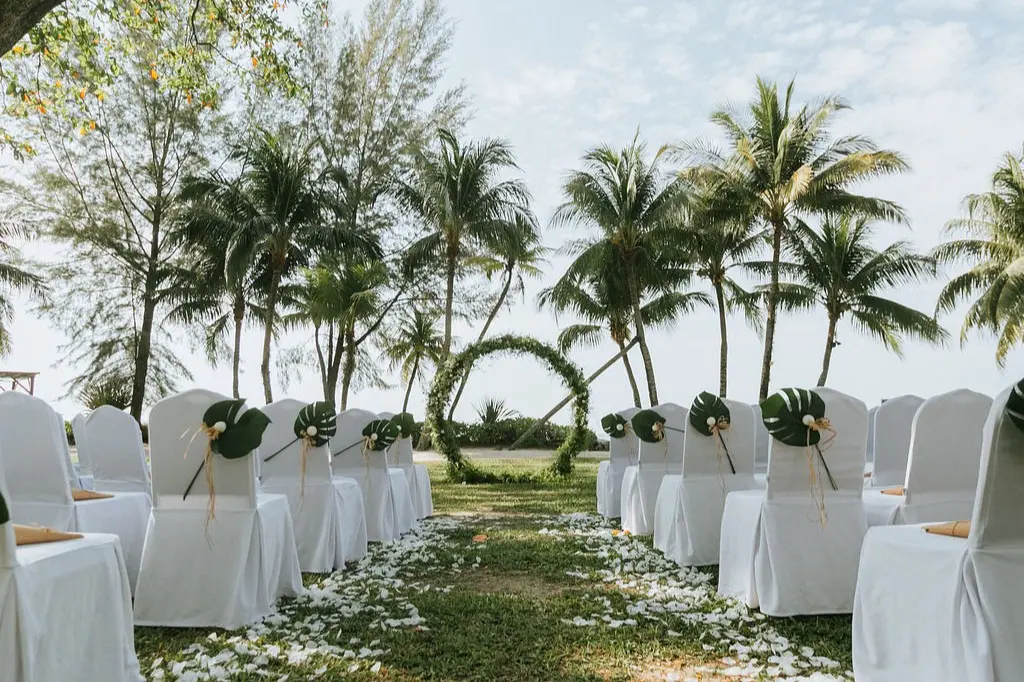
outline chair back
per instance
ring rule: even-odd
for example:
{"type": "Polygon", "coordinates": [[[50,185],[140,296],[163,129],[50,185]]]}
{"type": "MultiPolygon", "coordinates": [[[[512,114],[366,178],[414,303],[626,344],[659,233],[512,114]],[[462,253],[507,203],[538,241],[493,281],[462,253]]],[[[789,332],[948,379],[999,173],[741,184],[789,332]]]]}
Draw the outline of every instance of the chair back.
{"type": "Polygon", "coordinates": [[[637,464],[639,456],[639,439],[629,425],[632,418],[640,409],[632,407],[616,413],[625,420],[627,424],[622,438],[609,437],[609,459],[614,467],[624,469],[629,466],[637,464]]]}
{"type": "Polygon", "coordinates": [[[337,431],[330,444],[332,469],[336,473],[343,470],[367,468],[376,469],[387,469],[387,460],[385,452],[372,451],[368,449],[364,452],[362,430],[371,422],[378,419],[378,415],[370,411],[355,408],[341,411],[337,418],[337,431]]]}
{"type": "Polygon", "coordinates": [[[129,413],[105,404],[86,415],[78,415],[73,422],[75,436],[80,462],[88,462],[93,475],[96,489],[121,492],[151,492],[149,471],[140,426],[129,413]]]}
{"type": "Polygon", "coordinates": [[[730,427],[707,436],[688,423],[684,439],[684,448],[682,473],[684,477],[715,475],[732,475],[732,470],[729,465],[730,459],[737,475],[751,476],[754,471],[756,440],[756,428],[754,420],[754,413],[750,405],[729,399],[722,399],[730,413],[730,427]]]}
{"type": "MultiPolygon", "coordinates": [[[[301,459],[303,444],[302,440],[297,440],[294,431],[294,422],[300,411],[308,404],[294,399],[281,399],[259,409],[271,420],[264,434],[260,450],[260,464],[261,480],[264,484],[285,480],[298,480],[301,476],[301,459]]],[[[305,482],[308,484],[314,481],[329,482],[331,478],[330,454],[328,445],[309,448],[306,454],[305,482]]]]}
{"type": "Polygon", "coordinates": [[[683,444],[685,431],[688,425],[687,421],[688,409],[674,403],[664,403],[651,408],[665,419],[664,430],[664,436],[660,441],[654,442],[640,441],[638,465],[642,467],[646,465],[677,465],[681,469],[683,457],[683,444]]]}
{"type": "Polygon", "coordinates": [[[915,415],[925,399],[912,395],[904,395],[884,401],[877,409],[874,419],[873,442],[872,450],[874,461],[871,483],[874,486],[892,486],[901,485],[905,482],[911,435],[915,415]]]}

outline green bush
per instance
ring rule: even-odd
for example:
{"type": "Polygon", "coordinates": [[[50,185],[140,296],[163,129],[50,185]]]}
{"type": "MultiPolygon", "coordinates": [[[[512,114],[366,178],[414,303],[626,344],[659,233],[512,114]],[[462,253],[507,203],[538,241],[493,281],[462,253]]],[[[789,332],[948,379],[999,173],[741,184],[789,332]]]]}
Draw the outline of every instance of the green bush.
{"type": "MultiPolygon", "coordinates": [[[[451,422],[450,426],[460,447],[494,448],[511,446],[521,435],[537,421],[535,418],[516,417],[489,423],[467,424],[455,421],[451,422]]],[[[571,432],[571,427],[547,422],[519,446],[523,449],[558,449],[571,432]]],[[[585,450],[596,448],[598,440],[594,432],[588,430],[585,450]]],[[[413,442],[417,442],[423,427],[423,422],[417,422],[412,436],[413,442]]]]}

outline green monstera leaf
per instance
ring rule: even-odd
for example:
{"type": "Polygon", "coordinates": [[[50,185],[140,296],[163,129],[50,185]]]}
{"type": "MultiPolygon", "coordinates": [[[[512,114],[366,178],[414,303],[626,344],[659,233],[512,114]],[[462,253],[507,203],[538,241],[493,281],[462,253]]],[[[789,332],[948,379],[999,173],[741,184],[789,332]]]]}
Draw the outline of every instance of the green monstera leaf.
{"type": "Polygon", "coordinates": [[[719,396],[706,392],[701,392],[694,400],[689,411],[688,418],[691,426],[704,436],[712,436],[715,431],[713,427],[717,424],[731,424],[731,417],[729,408],[719,396]]]}
{"type": "Polygon", "coordinates": [[[369,449],[376,451],[384,451],[397,440],[401,432],[401,427],[390,420],[384,419],[379,419],[372,421],[363,428],[362,435],[367,441],[369,449]]]}
{"type": "Polygon", "coordinates": [[[810,428],[813,422],[825,417],[825,402],[816,392],[806,389],[785,388],[763,400],[760,405],[763,422],[770,435],[783,444],[795,447],[801,447],[819,444],[821,437],[820,431],[810,428]]]}
{"type": "Polygon", "coordinates": [[[203,415],[203,424],[218,431],[219,435],[211,440],[211,451],[229,459],[238,459],[247,455],[259,447],[262,441],[262,436],[271,420],[260,410],[250,409],[238,416],[245,403],[244,399],[220,401],[210,406],[203,415]]]}
{"type": "Polygon", "coordinates": [[[617,413],[611,413],[602,417],[601,422],[602,429],[609,437],[616,438],[622,438],[626,436],[626,427],[628,423],[626,419],[617,413]]]}
{"type": "Polygon", "coordinates": [[[651,443],[658,442],[664,439],[666,419],[657,412],[651,409],[645,409],[636,413],[631,420],[632,427],[638,438],[643,441],[651,443]]]}
{"type": "Polygon", "coordinates": [[[411,437],[415,428],[415,420],[412,414],[407,412],[396,414],[391,418],[391,422],[397,425],[400,430],[400,438],[407,438],[411,437]]]}
{"type": "Polygon", "coordinates": [[[4,497],[2,493],[0,493],[0,525],[4,525],[10,521],[10,515],[9,510],[4,497]]]}
{"type": "Polygon", "coordinates": [[[1017,428],[1024,432],[1024,379],[1013,386],[1009,394],[1005,408],[1006,415],[1017,428]]]}
{"type": "Polygon", "coordinates": [[[336,432],[336,423],[337,415],[332,404],[325,401],[317,401],[307,405],[300,410],[295,420],[293,429],[297,439],[308,438],[314,447],[321,447],[327,444],[336,432]]]}

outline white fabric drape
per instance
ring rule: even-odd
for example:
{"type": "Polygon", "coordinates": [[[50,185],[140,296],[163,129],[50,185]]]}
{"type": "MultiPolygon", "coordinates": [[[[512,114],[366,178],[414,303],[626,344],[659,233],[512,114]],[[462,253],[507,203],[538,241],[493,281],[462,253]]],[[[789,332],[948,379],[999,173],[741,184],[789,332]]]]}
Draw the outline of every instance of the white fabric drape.
{"type": "Polygon", "coordinates": [[[920,396],[904,395],[887,400],[878,407],[874,417],[873,439],[872,443],[873,463],[870,485],[874,487],[886,487],[902,485],[906,476],[912,427],[915,414],[924,401],[920,396]]]}
{"type": "Polygon", "coordinates": [[[93,477],[93,484],[97,490],[106,491],[151,493],[150,477],[140,426],[130,414],[110,406],[102,406],[86,415],[78,415],[73,422],[79,461],[85,463],[93,477]]]}
{"type": "Polygon", "coordinates": [[[621,518],[621,499],[622,481],[626,468],[637,465],[639,453],[639,440],[631,428],[629,422],[639,409],[631,408],[616,413],[626,421],[621,438],[609,437],[609,459],[599,464],[597,480],[597,501],[598,513],[607,518],[621,518]]]}
{"type": "MultiPolygon", "coordinates": [[[[405,473],[410,490],[410,498],[413,515],[417,521],[433,515],[432,494],[428,469],[424,464],[415,464],[412,437],[399,437],[388,450],[389,466],[400,469],[405,473]]],[[[379,414],[379,418],[390,419],[394,417],[394,413],[384,412],[379,414]]]]}
{"type": "Polygon", "coordinates": [[[627,467],[624,472],[621,489],[622,528],[634,534],[645,535],[653,533],[657,497],[664,475],[681,473],[683,450],[683,440],[686,426],[688,409],[673,403],[666,403],[651,408],[665,419],[664,437],[655,443],[640,441],[638,465],[627,467]]]}
{"type": "Polygon", "coordinates": [[[873,528],[866,537],[861,559],[853,623],[853,647],[854,669],[858,682],[901,682],[905,680],[954,680],[968,682],[1002,682],[1019,679],[1024,666],[1024,651],[1019,636],[1024,630],[1024,592],[1020,588],[1020,578],[1024,573],[1024,533],[1020,521],[1020,501],[1024,493],[1024,435],[1006,415],[1005,406],[1012,387],[995,398],[984,428],[980,473],[969,536],[965,539],[928,534],[919,526],[873,528]]]}
{"type": "MultiPolygon", "coordinates": [[[[867,409],[862,401],[825,387],[815,390],[826,403],[826,414],[837,436],[823,448],[824,457],[839,490],[832,490],[822,467],[817,471],[821,493],[810,492],[808,448],[787,446],[772,440],[769,462],[767,490],[732,491],[727,497],[721,525],[719,595],[734,597],[773,616],[845,613],[852,611],[859,553],[867,526],[861,499],[867,430],[867,409]],[[822,526],[818,505],[823,500],[827,521],[822,526]]],[[[824,432],[822,442],[831,437],[824,432]]]]}

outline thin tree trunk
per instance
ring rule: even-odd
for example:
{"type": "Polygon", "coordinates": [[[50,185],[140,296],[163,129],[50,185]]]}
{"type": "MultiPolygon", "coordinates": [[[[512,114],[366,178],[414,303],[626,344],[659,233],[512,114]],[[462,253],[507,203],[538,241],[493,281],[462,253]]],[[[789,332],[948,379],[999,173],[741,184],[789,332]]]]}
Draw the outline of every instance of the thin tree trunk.
{"type": "MultiPolygon", "coordinates": [[[[141,423],[141,414],[143,409],[148,372],[148,365],[151,353],[152,330],[155,317],[156,300],[147,292],[144,302],[143,318],[136,349],[131,403],[130,410],[131,416],[141,423]]],[[[147,281],[147,290],[149,286],[147,281]]]]}
{"type": "Polygon", "coordinates": [[[621,358],[627,374],[633,397],[635,407],[642,408],[641,398],[638,385],[630,361],[626,352],[626,344],[620,340],[616,342],[622,353],[621,358]]]}
{"type": "Polygon", "coordinates": [[[345,339],[345,353],[344,368],[342,374],[341,410],[347,409],[347,405],[349,392],[356,365],[356,360],[355,356],[357,348],[354,342],[354,327],[346,330],[345,339]]]}
{"type": "Polygon", "coordinates": [[[446,279],[445,322],[445,329],[441,357],[442,363],[447,361],[450,355],[452,339],[453,305],[455,274],[457,259],[456,255],[449,248],[448,257],[446,279]]]}
{"type": "MultiPolygon", "coordinates": [[[[513,450],[515,449],[542,426],[548,422],[552,417],[573,399],[572,393],[570,393],[544,416],[532,424],[508,449],[513,450]]],[[[614,364],[621,358],[625,357],[629,350],[638,343],[638,338],[634,337],[621,351],[610,359],[600,367],[585,380],[588,386],[600,376],[605,371],[614,364]]]]}
{"type": "Polygon", "coordinates": [[[781,256],[781,243],[783,231],[785,227],[784,220],[773,222],[772,261],[770,271],[770,278],[764,348],[759,396],[759,400],[763,401],[768,395],[771,376],[771,371],[779,289],[779,264],[781,256]]]}
{"type": "Polygon", "coordinates": [[[646,339],[645,329],[641,314],[639,288],[635,273],[630,273],[630,284],[634,322],[634,326],[639,344],[644,366],[649,396],[652,407],[659,404],[658,396],[652,360],[646,339]]]}
{"type": "Polygon", "coordinates": [[[817,381],[817,387],[825,386],[830,366],[830,364],[835,342],[835,336],[838,318],[830,314],[829,319],[828,332],[822,365],[822,369],[817,381]]]}
{"type": "Polygon", "coordinates": [[[724,292],[723,287],[721,282],[714,282],[719,315],[720,337],[720,379],[719,396],[723,398],[727,397],[728,373],[728,346],[727,321],[724,292]]]}
{"type": "Polygon", "coordinates": [[[273,402],[273,397],[270,370],[270,357],[279,282],[281,276],[280,271],[275,269],[271,274],[271,279],[267,298],[266,309],[267,317],[265,327],[262,355],[261,370],[266,403],[269,404],[273,402]]]}
{"type": "Polygon", "coordinates": [[[232,389],[234,398],[239,399],[240,352],[244,318],[246,306],[245,301],[240,296],[236,296],[233,307],[234,333],[232,363],[232,389]]]}
{"type": "Polygon", "coordinates": [[[410,376],[408,385],[403,402],[402,411],[404,413],[408,411],[408,405],[410,398],[411,392],[416,376],[420,359],[419,355],[417,355],[410,376]]]}
{"type": "Polygon", "coordinates": [[[325,392],[325,399],[331,402],[332,404],[337,405],[338,386],[338,381],[344,356],[345,345],[340,328],[338,332],[337,344],[334,343],[334,324],[332,321],[329,327],[329,343],[328,352],[329,358],[327,370],[327,376],[325,392]]]}
{"type": "MultiPolygon", "coordinates": [[[[481,342],[485,337],[502,306],[510,289],[514,273],[513,268],[507,268],[505,282],[497,300],[479,334],[476,340],[477,343],[481,342]]],[[[462,376],[454,398],[448,412],[446,419],[448,421],[452,420],[455,410],[461,398],[469,379],[471,367],[462,376]]]]}
{"type": "Polygon", "coordinates": [[[325,358],[319,335],[321,328],[321,324],[317,323],[314,326],[314,344],[317,357],[318,368],[320,373],[321,382],[321,386],[324,396],[324,400],[329,402],[333,400],[328,392],[328,387],[327,362],[325,358]]]}

